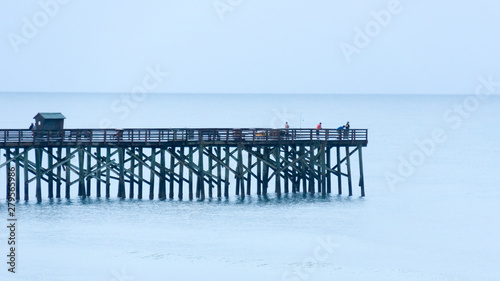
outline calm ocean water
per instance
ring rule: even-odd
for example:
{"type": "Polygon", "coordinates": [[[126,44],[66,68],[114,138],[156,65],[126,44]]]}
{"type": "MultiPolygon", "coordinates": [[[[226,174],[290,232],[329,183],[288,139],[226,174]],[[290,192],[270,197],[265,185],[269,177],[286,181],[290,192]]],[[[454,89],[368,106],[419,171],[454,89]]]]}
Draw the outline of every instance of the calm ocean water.
{"type": "MultiPolygon", "coordinates": [[[[2,128],[27,128],[36,112],[62,112],[66,117],[66,128],[97,128],[102,126],[122,128],[153,127],[282,127],[286,120],[293,127],[311,128],[321,121],[324,128],[335,128],[350,120],[352,128],[369,128],[369,145],[363,152],[367,196],[361,199],[357,188],[353,197],[332,195],[326,198],[297,195],[261,197],[254,195],[241,200],[233,196],[229,200],[181,201],[97,199],[48,200],[45,193],[43,203],[18,201],[18,266],[16,275],[7,272],[7,264],[0,268],[0,280],[102,280],[106,281],[141,280],[450,280],[499,280],[500,226],[498,222],[500,190],[499,156],[500,100],[496,95],[483,100],[468,96],[326,95],[154,95],[135,97],[125,94],[1,94],[2,128]]],[[[7,261],[7,229],[4,225],[0,229],[0,255],[7,261]]],[[[1,202],[0,212],[7,216],[6,206],[1,202]]],[[[0,196],[5,199],[5,190],[0,188],[0,196]]],[[[5,175],[2,171],[0,181],[5,184],[5,175]]]]}

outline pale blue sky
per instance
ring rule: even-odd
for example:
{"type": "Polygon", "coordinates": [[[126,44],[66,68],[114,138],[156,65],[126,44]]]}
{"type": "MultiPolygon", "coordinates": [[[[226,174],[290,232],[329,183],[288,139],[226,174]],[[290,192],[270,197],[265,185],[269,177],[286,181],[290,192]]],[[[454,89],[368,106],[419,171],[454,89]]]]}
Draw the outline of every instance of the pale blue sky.
{"type": "Polygon", "coordinates": [[[294,0],[183,0],[109,1],[81,0],[4,0],[0,5],[0,91],[59,92],[128,92],[147,85],[147,91],[162,93],[459,93],[467,94],[474,91],[479,76],[491,75],[500,81],[500,0],[471,1],[361,0],[316,1],[294,0]],[[372,27],[370,41],[356,46],[356,27],[362,30],[372,27]],[[357,52],[349,56],[344,55],[341,44],[357,47],[357,52]],[[162,74],[160,79],[151,79],[150,71],[156,67],[162,74]],[[372,13],[386,10],[378,24],[372,13]],[[38,3],[63,3],[44,8],[38,3]],[[230,7],[232,11],[215,10],[214,3],[220,9],[230,7]]]}

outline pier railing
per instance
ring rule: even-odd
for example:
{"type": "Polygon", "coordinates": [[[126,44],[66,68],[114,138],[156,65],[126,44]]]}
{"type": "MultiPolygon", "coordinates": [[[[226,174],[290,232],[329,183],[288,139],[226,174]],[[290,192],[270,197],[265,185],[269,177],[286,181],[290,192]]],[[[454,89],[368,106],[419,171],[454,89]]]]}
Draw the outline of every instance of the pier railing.
{"type": "Polygon", "coordinates": [[[70,129],[55,131],[4,129],[0,131],[0,145],[7,146],[38,144],[59,144],[76,145],[83,144],[116,145],[121,143],[143,145],[155,143],[161,144],[176,143],[214,143],[222,144],[247,143],[262,144],[280,142],[321,141],[355,142],[368,142],[368,129],[296,129],[242,128],[203,128],[191,129],[181,128],[177,129],[169,128],[167,129],[70,129]]]}

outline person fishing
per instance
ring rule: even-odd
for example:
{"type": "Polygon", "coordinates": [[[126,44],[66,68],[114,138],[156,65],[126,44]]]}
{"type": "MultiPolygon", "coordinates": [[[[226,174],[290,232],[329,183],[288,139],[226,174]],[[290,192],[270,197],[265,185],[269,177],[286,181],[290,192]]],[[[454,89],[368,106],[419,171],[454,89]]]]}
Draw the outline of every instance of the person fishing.
{"type": "Polygon", "coordinates": [[[342,138],[342,134],[345,129],[346,129],[346,125],[345,125],[338,127],[337,130],[339,136],[338,137],[339,140],[343,139],[342,138]]]}
{"type": "Polygon", "coordinates": [[[288,140],[289,136],[289,125],[287,121],[285,124],[285,136],[288,140]]]}
{"type": "Polygon", "coordinates": [[[322,128],[322,123],[321,122],[317,125],[316,130],[316,135],[318,139],[319,137],[319,130],[323,129],[322,128]]]}

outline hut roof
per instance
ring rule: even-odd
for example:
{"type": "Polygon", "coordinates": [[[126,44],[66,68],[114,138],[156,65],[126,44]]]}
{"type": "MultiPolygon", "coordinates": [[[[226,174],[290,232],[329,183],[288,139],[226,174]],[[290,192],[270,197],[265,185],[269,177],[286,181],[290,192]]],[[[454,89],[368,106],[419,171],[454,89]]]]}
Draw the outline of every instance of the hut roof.
{"type": "Polygon", "coordinates": [[[60,113],[39,113],[33,118],[35,118],[40,115],[40,116],[46,120],[51,119],[65,119],[65,116],[60,113]]]}

